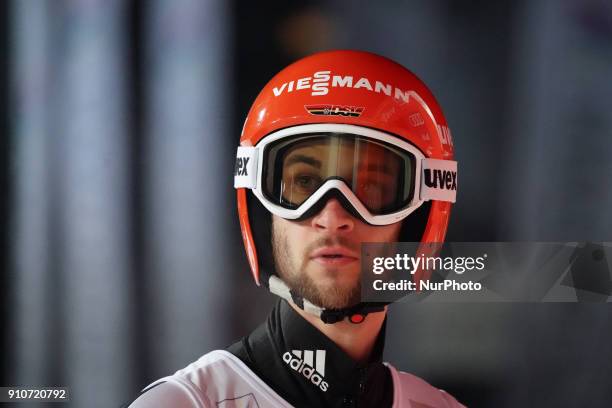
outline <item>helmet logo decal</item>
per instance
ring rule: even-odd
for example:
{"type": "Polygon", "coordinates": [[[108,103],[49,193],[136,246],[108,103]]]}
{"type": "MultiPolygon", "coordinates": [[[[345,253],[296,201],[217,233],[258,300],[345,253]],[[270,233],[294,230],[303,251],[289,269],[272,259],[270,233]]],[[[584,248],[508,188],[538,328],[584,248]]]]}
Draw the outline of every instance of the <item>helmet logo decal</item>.
{"type": "Polygon", "coordinates": [[[256,186],[257,152],[256,148],[249,146],[239,146],[237,151],[234,172],[234,188],[253,188],[256,186]]]}
{"type": "Polygon", "coordinates": [[[423,159],[422,164],[422,172],[420,197],[423,201],[430,200],[437,200],[450,202],[454,203],[456,199],[457,185],[457,162],[449,160],[429,159],[423,159]]]}
{"type": "Polygon", "coordinates": [[[392,96],[396,99],[401,100],[408,103],[411,95],[419,96],[413,91],[405,91],[401,89],[377,80],[373,81],[364,77],[358,78],[355,82],[353,76],[347,75],[331,75],[331,71],[317,71],[311,76],[301,78],[284,83],[279,87],[273,87],[273,93],[276,98],[286,92],[289,93],[300,90],[311,89],[311,95],[316,96],[327,95],[329,91],[329,87],[338,87],[358,89],[363,88],[371,92],[382,93],[388,96],[392,96]]]}
{"type": "Polygon", "coordinates": [[[457,175],[456,171],[451,171],[435,169],[436,170],[428,169],[424,169],[424,181],[427,186],[431,188],[435,188],[451,190],[456,190],[457,187],[456,182],[457,175]]]}
{"type": "Polygon", "coordinates": [[[343,105],[304,105],[305,109],[312,115],[337,115],[344,116],[359,117],[362,113],[364,111],[364,107],[359,107],[343,105]]]}
{"type": "Polygon", "coordinates": [[[441,144],[453,146],[453,143],[451,134],[450,129],[446,126],[441,125],[437,125],[437,131],[439,139],[441,144]]]}
{"type": "Polygon", "coordinates": [[[318,387],[321,391],[326,392],[330,386],[325,380],[325,364],[326,350],[292,350],[292,352],[285,352],[282,357],[284,362],[292,369],[297,372],[300,373],[314,385],[318,387]]]}
{"type": "Polygon", "coordinates": [[[237,157],[235,165],[234,176],[248,176],[247,165],[250,159],[249,157],[237,157]]]}
{"type": "Polygon", "coordinates": [[[416,127],[421,126],[425,124],[425,122],[420,113],[418,111],[417,113],[411,114],[408,119],[413,127],[416,127]]]}

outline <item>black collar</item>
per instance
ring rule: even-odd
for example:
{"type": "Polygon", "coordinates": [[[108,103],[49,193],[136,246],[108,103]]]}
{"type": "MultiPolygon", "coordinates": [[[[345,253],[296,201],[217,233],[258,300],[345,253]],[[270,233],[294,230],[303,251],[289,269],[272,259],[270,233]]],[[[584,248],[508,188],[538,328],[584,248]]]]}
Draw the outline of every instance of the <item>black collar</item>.
{"type": "Polygon", "coordinates": [[[386,320],[377,339],[370,360],[366,363],[358,363],[351,358],[327,337],[303,318],[283,300],[279,300],[266,321],[252,333],[230,347],[229,351],[237,356],[280,395],[294,406],[301,407],[380,407],[391,406],[393,397],[393,388],[390,373],[382,363],[386,320]]]}

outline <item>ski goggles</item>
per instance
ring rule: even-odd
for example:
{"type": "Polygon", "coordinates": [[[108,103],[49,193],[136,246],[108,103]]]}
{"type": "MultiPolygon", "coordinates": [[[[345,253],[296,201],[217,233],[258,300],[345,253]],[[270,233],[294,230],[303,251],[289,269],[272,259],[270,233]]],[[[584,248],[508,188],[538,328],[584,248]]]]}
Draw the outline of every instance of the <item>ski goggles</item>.
{"type": "Polygon", "coordinates": [[[334,124],[315,124],[298,126],[280,130],[265,137],[254,147],[238,146],[234,177],[234,188],[250,188],[253,193],[270,212],[285,219],[298,220],[311,216],[330,195],[335,195],[348,205],[348,210],[371,225],[388,225],[399,221],[415,210],[425,201],[434,199],[455,202],[457,181],[457,165],[455,161],[426,158],[418,148],[400,138],[372,129],[352,125],[334,124]]]}

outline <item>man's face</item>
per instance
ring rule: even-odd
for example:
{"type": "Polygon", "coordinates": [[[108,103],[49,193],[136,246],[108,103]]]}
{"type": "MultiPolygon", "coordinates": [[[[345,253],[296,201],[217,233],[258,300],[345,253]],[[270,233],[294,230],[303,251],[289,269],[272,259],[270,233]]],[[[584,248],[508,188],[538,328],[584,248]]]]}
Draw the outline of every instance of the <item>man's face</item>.
{"type": "Polygon", "coordinates": [[[321,211],[315,216],[303,221],[296,222],[273,216],[272,225],[272,240],[275,264],[280,277],[301,296],[322,307],[335,309],[347,307],[360,302],[360,243],[365,242],[392,242],[397,240],[402,222],[384,226],[370,226],[355,218],[343,208],[338,200],[334,198],[329,200],[321,211]]]}
{"type": "MultiPolygon", "coordinates": [[[[311,218],[301,221],[291,221],[273,215],[272,228],[272,243],[277,272],[288,285],[301,296],[322,307],[337,309],[357,304],[360,300],[360,243],[365,242],[392,242],[397,240],[401,226],[401,222],[385,226],[371,226],[357,219],[344,209],[337,199],[333,198],[328,200],[321,211],[311,218]]],[[[397,174],[398,168],[391,160],[385,160],[384,151],[375,146],[362,153],[359,161],[361,169],[354,174],[354,145],[340,146],[333,156],[338,158],[334,164],[335,172],[346,180],[354,182],[361,189],[359,196],[372,202],[384,204],[393,184],[390,178],[397,174]]],[[[284,197],[287,201],[301,202],[316,190],[327,174],[325,155],[330,151],[314,143],[294,150],[287,155],[283,169],[283,192],[291,196],[284,197]]]]}

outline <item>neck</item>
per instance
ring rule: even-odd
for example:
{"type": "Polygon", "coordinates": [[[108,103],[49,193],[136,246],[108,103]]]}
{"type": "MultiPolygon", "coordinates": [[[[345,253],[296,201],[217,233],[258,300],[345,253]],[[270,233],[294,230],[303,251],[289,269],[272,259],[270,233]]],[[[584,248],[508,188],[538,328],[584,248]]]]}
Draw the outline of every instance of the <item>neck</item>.
{"type": "Polygon", "coordinates": [[[292,302],[288,302],[294,310],[306,320],[329,338],[354,360],[360,362],[366,362],[370,356],[378,335],[380,331],[386,315],[386,306],[384,311],[368,314],[363,322],[358,324],[354,324],[345,320],[332,324],[326,324],[318,317],[306,312],[297,306],[292,302]]]}

